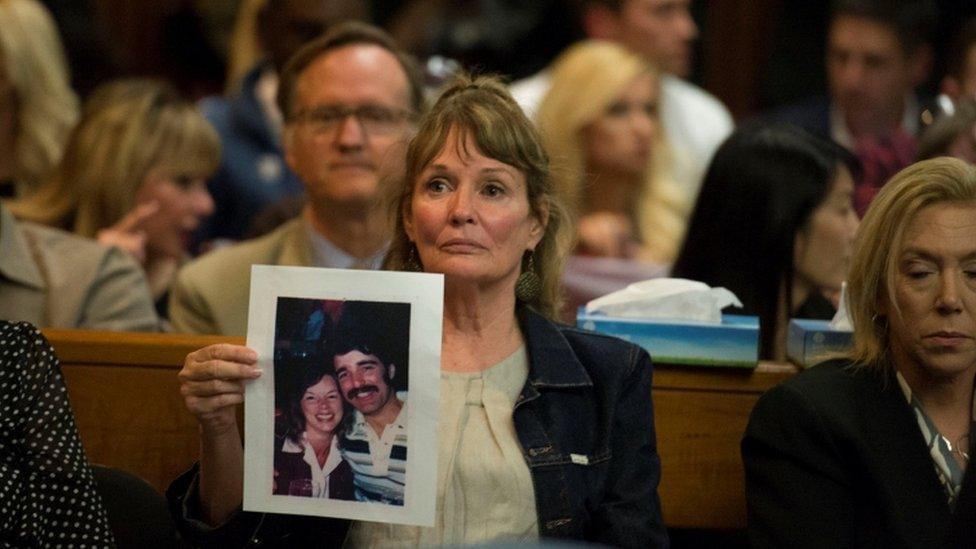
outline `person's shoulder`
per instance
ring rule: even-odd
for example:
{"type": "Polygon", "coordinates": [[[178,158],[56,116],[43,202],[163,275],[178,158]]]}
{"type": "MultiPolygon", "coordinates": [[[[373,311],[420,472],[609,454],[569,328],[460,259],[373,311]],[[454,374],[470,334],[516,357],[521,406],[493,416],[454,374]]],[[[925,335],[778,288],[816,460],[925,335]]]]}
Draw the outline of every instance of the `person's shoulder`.
{"type": "Polygon", "coordinates": [[[784,122],[797,126],[820,136],[829,136],[830,130],[830,102],[828,98],[823,96],[817,96],[775,108],[759,116],[758,120],[773,122],[784,122]]]}
{"type": "Polygon", "coordinates": [[[18,225],[22,231],[29,234],[34,241],[40,245],[41,249],[48,251],[56,251],[60,253],[69,251],[78,256],[101,257],[109,253],[110,249],[89,238],[56,228],[42,225],[27,221],[18,221],[18,225]]]}
{"type": "Polygon", "coordinates": [[[526,114],[530,118],[534,117],[543,99],[551,87],[551,76],[548,70],[544,70],[523,79],[514,82],[509,85],[509,92],[526,114]]]}
{"type": "Polygon", "coordinates": [[[197,106],[201,113],[207,120],[213,124],[218,131],[226,127],[229,116],[230,104],[227,98],[219,95],[213,95],[202,98],[198,101],[197,106]]]}
{"type": "Polygon", "coordinates": [[[670,102],[677,106],[686,108],[700,115],[704,110],[704,114],[717,116],[728,119],[731,124],[732,117],[725,105],[716,97],[702,88],[692,83],[672,75],[663,75],[661,79],[661,87],[662,93],[665,97],[664,102],[665,106],[670,102]]]}
{"type": "Polygon", "coordinates": [[[280,227],[267,234],[257,238],[236,243],[202,255],[183,266],[180,271],[180,278],[196,280],[211,280],[219,285],[223,276],[238,276],[242,273],[249,273],[252,264],[273,264],[286,240],[293,236],[294,232],[302,230],[300,220],[296,219],[285,223],[280,227]]]}
{"type": "Polygon", "coordinates": [[[45,380],[49,373],[49,369],[57,367],[57,358],[53,349],[45,337],[37,327],[29,322],[0,320],[0,369],[0,380],[5,379],[17,384],[22,389],[28,384],[33,384],[45,380]]]}
{"type": "Polygon", "coordinates": [[[142,272],[141,266],[128,254],[117,248],[103,245],[93,239],[55,228],[20,220],[18,227],[32,241],[44,256],[44,268],[48,270],[48,276],[59,279],[59,275],[63,270],[65,275],[76,281],[86,277],[97,277],[107,269],[114,271],[119,270],[129,272],[142,272]]]}
{"type": "Polygon", "coordinates": [[[3,355],[8,356],[41,344],[47,346],[46,340],[38,328],[29,322],[19,321],[0,320],[0,348],[14,351],[14,353],[5,352],[3,355]]]}
{"type": "Polygon", "coordinates": [[[862,369],[847,359],[838,358],[819,363],[800,372],[783,383],[786,385],[801,388],[825,387],[832,388],[842,385],[847,385],[855,383],[866,375],[862,369]]]}
{"type": "Polygon", "coordinates": [[[557,324],[558,329],[569,345],[576,357],[592,378],[623,378],[629,376],[640,364],[650,365],[651,357],[647,351],[638,345],[610,335],[585,330],[569,326],[557,324]]]}
{"type": "Polygon", "coordinates": [[[831,409],[856,409],[872,399],[870,395],[877,394],[886,384],[884,373],[872,367],[859,365],[845,359],[834,359],[819,364],[801,372],[766,392],[761,398],[762,400],[789,401],[803,400],[805,405],[816,408],[831,409]]]}
{"type": "Polygon", "coordinates": [[[602,354],[631,356],[646,352],[640,347],[617,337],[564,324],[553,320],[525,306],[521,311],[524,321],[524,327],[529,330],[528,337],[535,339],[543,338],[542,345],[549,348],[560,346],[559,340],[565,341],[569,348],[578,355],[598,355],[602,354]],[[553,334],[558,334],[554,339],[553,334]]]}
{"type": "Polygon", "coordinates": [[[634,355],[645,351],[637,345],[615,336],[586,330],[567,325],[555,324],[560,332],[574,349],[593,350],[599,352],[613,354],[634,355]]]}

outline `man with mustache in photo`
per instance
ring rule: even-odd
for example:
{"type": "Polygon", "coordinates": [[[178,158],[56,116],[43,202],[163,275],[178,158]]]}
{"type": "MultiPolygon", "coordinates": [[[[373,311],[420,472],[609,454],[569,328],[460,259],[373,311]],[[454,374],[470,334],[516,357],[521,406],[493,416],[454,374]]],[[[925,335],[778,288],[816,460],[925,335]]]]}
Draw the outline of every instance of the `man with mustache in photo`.
{"type": "Polygon", "coordinates": [[[355,410],[347,416],[345,433],[339,442],[340,451],[354,472],[355,498],[359,501],[403,505],[407,451],[407,419],[406,392],[397,393],[393,382],[398,363],[405,368],[405,356],[395,350],[396,342],[409,342],[409,305],[393,303],[346,302],[336,330],[333,349],[334,367],[342,396],[355,410]]]}

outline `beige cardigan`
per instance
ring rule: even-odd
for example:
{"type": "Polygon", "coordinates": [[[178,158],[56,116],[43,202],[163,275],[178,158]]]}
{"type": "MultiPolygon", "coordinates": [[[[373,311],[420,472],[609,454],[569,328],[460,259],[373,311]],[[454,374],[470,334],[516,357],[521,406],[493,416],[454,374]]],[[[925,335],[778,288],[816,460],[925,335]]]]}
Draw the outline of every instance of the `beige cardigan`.
{"type": "Polygon", "coordinates": [[[294,266],[312,266],[311,244],[303,219],[299,217],[288,222],[268,235],[215,251],[189,263],[181,269],[171,290],[169,316],[174,332],[246,336],[251,266],[256,264],[294,266]]]}
{"type": "Polygon", "coordinates": [[[159,322],[142,268],[130,256],[116,248],[107,248],[90,239],[56,229],[19,221],[0,204],[0,319],[28,321],[40,327],[96,329],[122,331],[159,331],[159,322]]]}

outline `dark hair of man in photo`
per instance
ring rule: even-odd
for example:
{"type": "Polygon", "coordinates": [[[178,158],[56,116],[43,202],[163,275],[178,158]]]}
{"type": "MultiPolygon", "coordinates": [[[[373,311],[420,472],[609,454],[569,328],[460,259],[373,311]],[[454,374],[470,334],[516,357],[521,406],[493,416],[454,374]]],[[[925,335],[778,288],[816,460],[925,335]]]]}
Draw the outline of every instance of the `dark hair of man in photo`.
{"type": "Polygon", "coordinates": [[[410,324],[410,305],[406,303],[355,301],[347,301],[337,322],[331,344],[331,356],[339,356],[354,351],[376,356],[387,370],[385,374],[394,390],[406,390],[410,324]],[[390,376],[389,367],[392,364],[396,366],[394,375],[390,376]]]}

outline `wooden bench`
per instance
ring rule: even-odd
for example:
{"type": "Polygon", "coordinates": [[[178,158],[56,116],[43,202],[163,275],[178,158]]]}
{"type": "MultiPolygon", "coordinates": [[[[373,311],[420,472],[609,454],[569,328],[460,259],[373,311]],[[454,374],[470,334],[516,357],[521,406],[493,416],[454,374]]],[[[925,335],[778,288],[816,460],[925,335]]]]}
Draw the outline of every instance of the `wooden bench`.
{"type": "MultiPolygon", "coordinates": [[[[176,376],[188,352],[216,342],[244,343],[242,338],[164,334],[129,334],[59,330],[43,331],[59,355],[81,437],[91,461],[136,473],[161,491],[196,459],[199,451],[196,420],[184,408],[176,376]]],[[[660,492],[665,521],[669,526],[683,528],[731,529],[744,527],[746,518],[739,443],[752,407],[762,392],[796,372],[795,366],[763,362],[755,371],[701,369],[656,365],[653,389],[658,444],[663,476],[660,492]]]]}
{"type": "Polygon", "coordinates": [[[185,408],[179,390],[177,374],[187,353],[206,345],[227,341],[242,343],[243,338],[62,330],[43,330],[59,357],[79,431],[90,461],[136,473],[161,491],[180,473],[188,468],[198,456],[199,440],[196,420],[185,408]]]}

